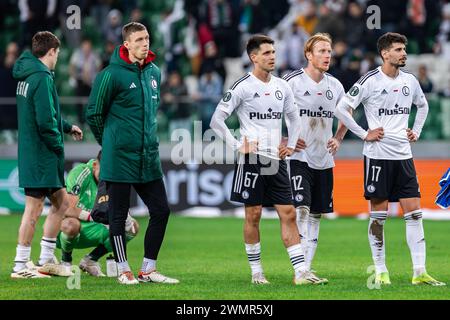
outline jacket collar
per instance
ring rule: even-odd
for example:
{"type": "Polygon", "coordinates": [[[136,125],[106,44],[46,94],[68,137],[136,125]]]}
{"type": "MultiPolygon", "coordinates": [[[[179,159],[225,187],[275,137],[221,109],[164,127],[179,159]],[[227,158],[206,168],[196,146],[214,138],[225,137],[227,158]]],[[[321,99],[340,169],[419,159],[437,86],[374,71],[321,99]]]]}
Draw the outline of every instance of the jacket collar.
{"type": "MultiPolygon", "coordinates": [[[[134,63],[129,59],[129,55],[128,50],[125,46],[121,45],[119,51],[119,55],[122,60],[129,64],[130,64],[134,63]]],[[[142,69],[156,58],[156,54],[149,50],[146,58],[143,65],[139,65],[140,68],[142,69]]]]}

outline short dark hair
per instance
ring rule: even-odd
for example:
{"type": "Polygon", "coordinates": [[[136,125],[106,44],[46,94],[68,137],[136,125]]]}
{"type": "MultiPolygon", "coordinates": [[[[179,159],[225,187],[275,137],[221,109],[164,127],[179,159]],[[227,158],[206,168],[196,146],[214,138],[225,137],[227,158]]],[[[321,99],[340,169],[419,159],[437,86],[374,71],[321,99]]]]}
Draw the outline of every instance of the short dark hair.
{"type": "Polygon", "coordinates": [[[32,43],[31,50],[33,55],[38,58],[44,57],[51,48],[56,49],[60,47],[61,43],[57,36],[52,33],[48,31],[40,31],[35,34],[32,39],[32,43]]]}
{"type": "Polygon", "coordinates": [[[97,155],[96,159],[99,161],[101,161],[102,151],[103,150],[100,150],[97,155]]]}
{"type": "Polygon", "coordinates": [[[259,49],[261,44],[267,43],[268,44],[274,44],[274,40],[266,35],[259,34],[251,37],[248,41],[246,46],[246,50],[249,57],[252,52],[259,49]]]}
{"type": "Polygon", "coordinates": [[[382,57],[381,52],[390,48],[395,43],[401,43],[405,45],[406,46],[408,42],[406,36],[403,35],[398,33],[388,32],[387,32],[378,39],[377,44],[377,49],[380,56],[382,57]]]}
{"type": "Polygon", "coordinates": [[[136,32],[141,31],[147,30],[147,28],[142,24],[138,22],[131,22],[123,26],[122,31],[122,35],[123,41],[126,41],[132,33],[136,32]]]}

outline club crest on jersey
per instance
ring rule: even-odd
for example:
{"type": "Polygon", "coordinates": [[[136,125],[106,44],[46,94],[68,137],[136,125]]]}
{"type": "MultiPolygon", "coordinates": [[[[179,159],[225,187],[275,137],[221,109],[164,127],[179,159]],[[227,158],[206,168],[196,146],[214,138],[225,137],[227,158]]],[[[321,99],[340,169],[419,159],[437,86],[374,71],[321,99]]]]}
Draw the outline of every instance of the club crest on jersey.
{"type": "Polygon", "coordinates": [[[296,202],[302,202],[304,198],[303,195],[299,194],[296,194],[295,198],[296,202]]]}
{"type": "Polygon", "coordinates": [[[248,199],[249,198],[249,194],[247,190],[244,190],[242,193],[242,198],[244,199],[248,199]]]}
{"type": "Polygon", "coordinates": [[[328,100],[332,100],[333,98],[333,94],[331,90],[327,90],[326,92],[326,96],[328,100]]]}
{"type": "Polygon", "coordinates": [[[359,88],[357,86],[353,86],[349,91],[350,96],[354,96],[353,97],[358,95],[359,93],[359,88]]]}
{"type": "Polygon", "coordinates": [[[368,186],[367,189],[368,192],[371,193],[375,192],[376,190],[375,186],[372,184],[368,186]]]}
{"type": "Polygon", "coordinates": [[[404,86],[402,89],[402,92],[404,96],[409,96],[410,92],[410,90],[408,86],[404,86]]]}
{"type": "Polygon", "coordinates": [[[230,100],[232,96],[231,92],[226,92],[223,97],[222,100],[225,102],[231,101],[230,100]]]}
{"type": "Polygon", "coordinates": [[[81,190],[80,185],[76,184],[78,185],[74,185],[71,191],[72,191],[72,194],[77,195],[79,195],[81,190]]]}
{"type": "Polygon", "coordinates": [[[156,89],[157,87],[157,81],[154,79],[151,80],[151,85],[153,89],[156,89]]]}
{"type": "Polygon", "coordinates": [[[278,100],[282,100],[283,96],[282,92],[280,90],[276,90],[275,92],[275,96],[278,100]]]}

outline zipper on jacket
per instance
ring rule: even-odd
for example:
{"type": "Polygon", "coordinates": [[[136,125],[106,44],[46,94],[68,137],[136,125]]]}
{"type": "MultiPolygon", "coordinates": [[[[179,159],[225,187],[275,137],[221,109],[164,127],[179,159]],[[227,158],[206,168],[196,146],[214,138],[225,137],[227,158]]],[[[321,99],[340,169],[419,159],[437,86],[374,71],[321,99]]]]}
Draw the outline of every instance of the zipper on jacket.
{"type": "Polygon", "coordinates": [[[144,87],[142,82],[142,78],[143,70],[139,68],[139,78],[141,87],[141,91],[143,110],[142,133],[143,133],[142,140],[142,148],[141,152],[143,156],[141,158],[140,172],[139,175],[141,179],[144,179],[144,172],[145,172],[144,168],[147,156],[145,150],[145,126],[146,118],[145,113],[146,115],[145,108],[145,98],[144,87]]]}

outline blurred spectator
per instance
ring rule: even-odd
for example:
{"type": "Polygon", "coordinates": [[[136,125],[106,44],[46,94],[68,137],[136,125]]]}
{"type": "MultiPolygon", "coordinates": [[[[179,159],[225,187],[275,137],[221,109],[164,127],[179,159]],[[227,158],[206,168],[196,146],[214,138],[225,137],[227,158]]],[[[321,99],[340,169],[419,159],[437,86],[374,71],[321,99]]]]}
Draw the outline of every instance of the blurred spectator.
{"type": "Polygon", "coordinates": [[[431,93],[433,90],[433,84],[428,75],[427,67],[424,65],[420,65],[418,69],[418,80],[421,88],[424,93],[431,93]]]}
{"type": "Polygon", "coordinates": [[[296,22],[298,26],[303,28],[304,31],[310,35],[312,35],[315,29],[318,22],[317,12],[316,4],[311,1],[307,1],[303,4],[305,5],[304,10],[301,15],[297,17],[296,22]]]}
{"type": "Polygon", "coordinates": [[[34,34],[39,31],[52,29],[53,17],[56,11],[57,0],[19,0],[18,5],[20,12],[20,20],[22,24],[22,35],[20,45],[21,48],[31,46],[31,40],[34,34]]]}
{"type": "MultiPolygon", "coordinates": [[[[131,10],[130,15],[129,22],[137,22],[141,23],[149,29],[150,29],[150,25],[148,21],[143,15],[142,10],[139,8],[135,8],[131,10]]],[[[149,32],[153,30],[148,30],[149,32]]]]}
{"type": "MultiPolygon", "coordinates": [[[[70,59],[69,70],[71,79],[75,79],[76,95],[80,97],[89,96],[92,86],[92,84],[97,74],[102,66],[100,57],[97,53],[93,51],[91,40],[86,39],[81,42],[81,48],[75,50],[70,59]]],[[[79,104],[77,110],[80,123],[84,123],[84,115],[83,104],[79,104]]]]}
{"type": "Polygon", "coordinates": [[[200,22],[206,22],[212,33],[215,42],[218,48],[218,53],[220,58],[231,57],[237,57],[241,55],[240,38],[241,35],[238,30],[239,20],[239,7],[233,6],[233,2],[229,0],[204,0],[200,8],[200,22]]]}
{"type": "Polygon", "coordinates": [[[343,41],[337,41],[333,43],[333,48],[331,64],[329,72],[339,79],[340,79],[340,76],[344,69],[345,60],[345,56],[347,52],[348,48],[348,44],[343,41]]]}
{"type": "Polygon", "coordinates": [[[164,12],[162,21],[158,24],[158,30],[162,35],[165,54],[164,58],[166,63],[167,71],[170,72],[173,70],[182,70],[182,60],[185,54],[183,42],[184,38],[184,30],[187,25],[187,21],[185,18],[185,13],[183,10],[183,2],[178,0],[177,0],[172,10],[167,12],[164,12]]]}
{"type": "Polygon", "coordinates": [[[264,29],[268,27],[269,23],[267,20],[267,8],[263,7],[260,0],[242,0],[240,10],[239,31],[242,33],[247,33],[251,34],[262,33],[264,29]]]}
{"type": "Polygon", "coordinates": [[[10,98],[14,101],[10,104],[0,104],[0,113],[2,114],[0,118],[0,129],[17,129],[17,108],[14,100],[16,93],[17,82],[13,79],[12,74],[12,70],[13,66],[19,55],[19,48],[16,42],[10,42],[6,48],[5,55],[1,58],[0,73],[0,98],[10,98]]]}
{"type": "Polygon", "coordinates": [[[122,14],[119,10],[115,9],[113,9],[108,13],[107,18],[107,22],[104,30],[103,31],[104,36],[105,40],[110,41],[116,45],[118,45],[122,43],[122,14]]]}
{"type": "Polygon", "coordinates": [[[190,130],[191,126],[191,122],[190,115],[191,115],[190,104],[180,101],[180,98],[185,99],[188,93],[187,88],[179,72],[174,69],[169,75],[167,80],[161,87],[161,109],[171,121],[169,125],[169,137],[175,129],[183,129],[190,130]]]}
{"type": "Polygon", "coordinates": [[[314,33],[322,32],[323,33],[329,33],[333,41],[342,40],[345,38],[345,23],[342,17],[334,12],[332,12],[328,5],[322,4],[319,8],[319,18],[316,26],[314,29],[314,33]]]}
{"type": "Polygon", "coordinates": [[[342,84],[346,92],[352,87],[355,82],[357,82],[360,77],[361,57],[358,51],[353,51],[351,56],[348,62],[344,68],[340,75],[338,75],[338,78],[342,84]]]}
{"type": "Polygon", "coordinates": [[[346,4],[347,0],[325,0],[324,3],[331,11],[331,14],[334,15],[340,15],[344,13],[346,8],[346,4]]]}
{"type": "Polygon", "coordinates": [[[299,69],[305,66],[307,62],[305,57],[303,53],[303,48],[309,36],[302,28],[294,24],[293,24],[290,32],[285,33],[282,40],[285,46],[283,52],[284,57],[281,57],[280,61],[284,64],[279,64],[280,71],[283,75],[286,71],[291,71],[299,69]]]}
{"type": "Polygon", "coordinates": [[[208,41],[204,47],[202,62],[200,71],[200,75],[211,71],[209,70],[214,70],[220,77],[222,82],[224,82],[226,75],[225,69],[223,64],[223,60],[218,58],[217,47],[214,41],[208,41]]]}
{"type": "Polygon", "coordinates": [[[202,130],[203,134],[209,127],[209,125],[212,116],[221,97],[223,90],[223,82],[221,78],[211,67],[207,67],[204,72],[200,78],[199,85],[200,113],[202,124],[202,130]]]}
{"type": "Polygon", "coordinates": [[[365,24],[360,22],[364,19],[364,13],[363,9],[359,3],[355,2],[349,2],[347,12],[345,18],[345,28],[346,26],[345,35],[346,35],[345,40],[350,47],[364,49],[364,42],[360,40],[364,39],[364,33],[366,29],[365,24]]]}
{"type": "Polygon", "coordinates": [[[426,35],[426,27],[425,23],[427,18],[427,14],[425,6],[425,0],[408,0],[407,14],[409,25],[408,30],[410,30],[412,35],[417,42],[419,53],[427,52],[426,35]]]}
{"type": "Polygon", "coordinates": [[[193,75],[198,76],[200,72],[202,55],[199,41],[198,34],[196,27],[196,22],[193,16],[188,16],[188,24],[185,29],[185,34],[183,44],[185,51],[187,57],[189,58],[192,72],[193,75]]]}
{"type": "Polygon", "coordinates": [[[110,12],[112,4],[114,0],[86,0],[89,4],[90,11],[90,15],[92,16],[94,21],[96,21],[99,25],[99,29],[103,31],[107,29],[108,23],[108,13],[110,12]]]}
{"type": "Polygon", "coordinates": [[[437,38],[439,49],[438,51],[441,52],[442,56],[448,61],[450,60],[450,3],[447,3],[443,6],[442,11],[442,20],[439,28],[439,32],[437,36],[437,38]]]}
{"type": "Polygon", "coordinates": [[[116,47],[113,42],[109,41],[106,41],[104,47],[102,51],[101,56],[102,69],[109,65],[110,59],[116,47]]]}

